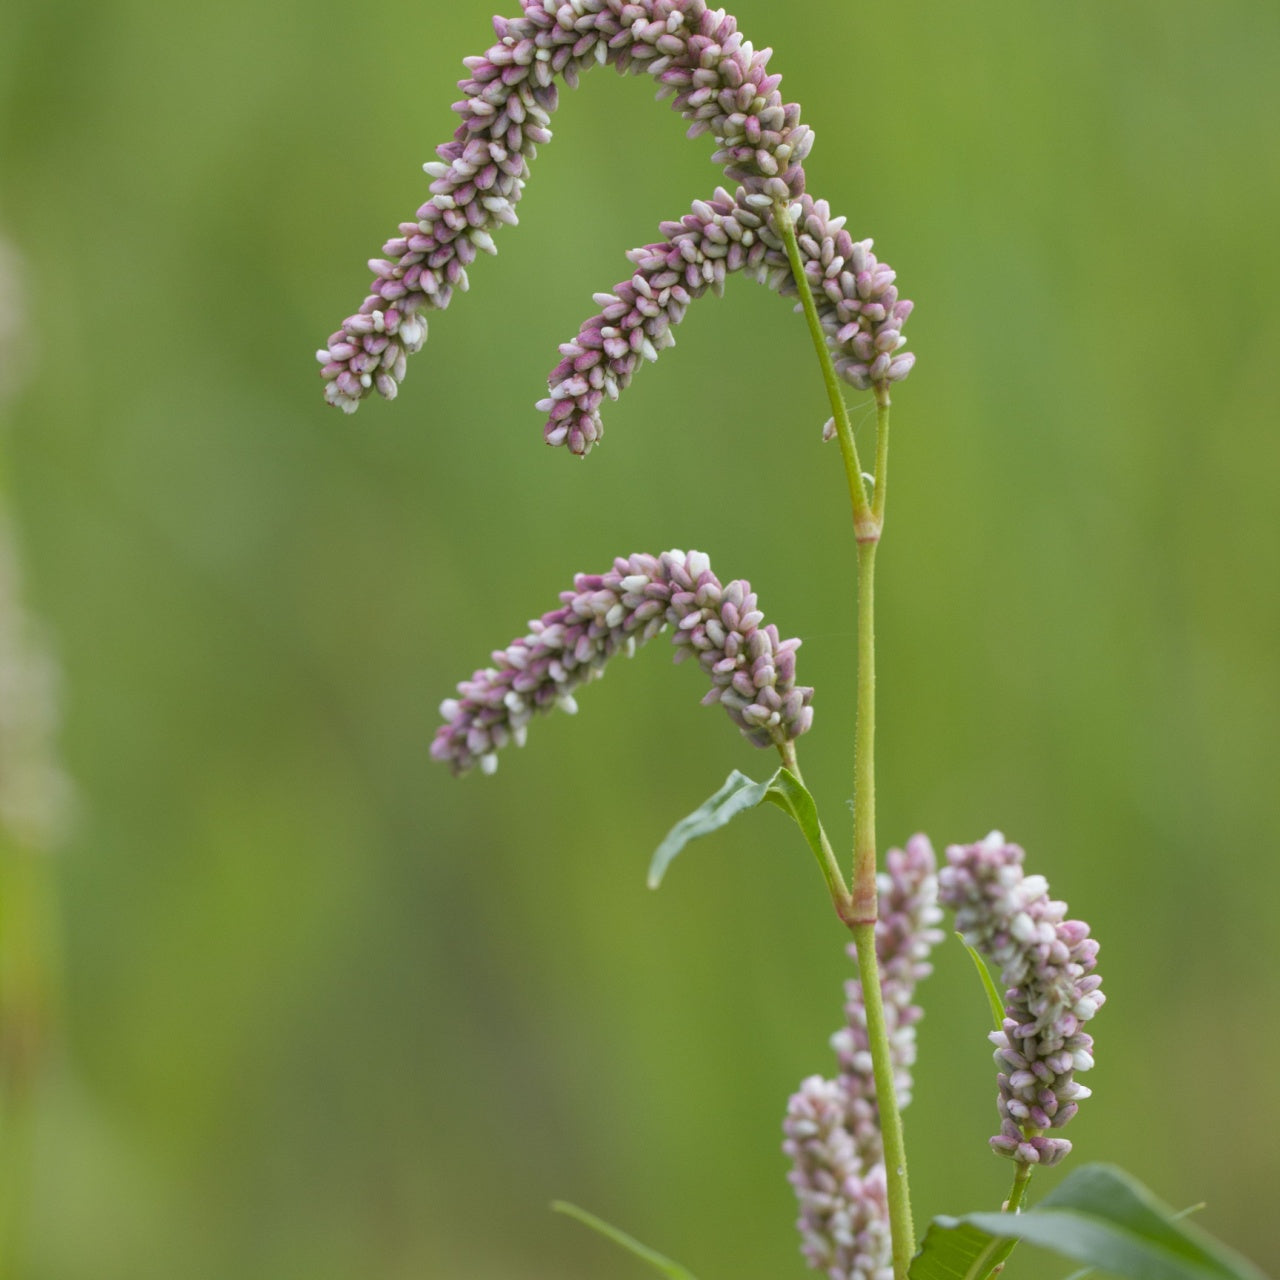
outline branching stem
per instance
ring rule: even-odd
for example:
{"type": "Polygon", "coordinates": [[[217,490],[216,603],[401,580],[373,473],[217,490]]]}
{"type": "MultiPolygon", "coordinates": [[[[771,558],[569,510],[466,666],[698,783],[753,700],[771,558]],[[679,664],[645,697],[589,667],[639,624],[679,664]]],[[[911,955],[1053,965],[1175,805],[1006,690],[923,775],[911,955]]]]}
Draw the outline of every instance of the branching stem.
{"type": "Polygon", "coordinates": [[[785,246],[813,344],[818,355],[847,476],[856,529],[860,538],[875,525],[875,518],[867,494],[851,422],[839,379],[831,359],[814,298],[806,277],[792,218],[785,204],[774,202],[774,219],[785,246]]]}
{"type": "Polygon", "coordinates": [[[875,560],[884,522],[887,481],[890,400],[886,386],[878,389],[876,468],[872,495],[869,499],[847,408],[801,257],[791,214],[782,202],[774,203],[775,223],[783,240],[829,398],[847,478],[858,550],[857,607],[857,718],[855,734],[854,845],[851,914],[842,917],[850,927],[857,952],[885,1158],[895,1280],[905,1280],[915,1246],[904,1138],[897,1098],[875,946],[877,849],[875,815],[875,692],[874,581],[875,560]]]}

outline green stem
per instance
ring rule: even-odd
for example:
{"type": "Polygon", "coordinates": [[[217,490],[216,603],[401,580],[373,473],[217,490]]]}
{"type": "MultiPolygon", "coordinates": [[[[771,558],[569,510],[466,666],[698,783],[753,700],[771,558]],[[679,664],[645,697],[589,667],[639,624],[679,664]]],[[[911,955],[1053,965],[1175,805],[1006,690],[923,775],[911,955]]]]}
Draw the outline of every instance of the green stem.
{"type": "Polygon", "coordinates": [[[857,620],[858,645],[857,712],[855,737],[854,848],[853,896],[856,921],[875,921],[878,905],[876,882],[877,860],[875,762],[874,752],[876,723],[875,604],[875,562],[884,520],[887,484],[890,401],[886,388],[877,389],[877,432],[876,467],[870,529],[858,541],[857,620]]]}
{"type": "Polygon", "coordinates": [[[877,857],[875,795],[875,654],[874,631],[874,577],[877,542],[859,542],[858,547],[857,611],[858,654],[857,673],[857,702],[855,738],[853,893],[856,923],[875,922],[879,903],[876,884],[877,857]]]}
{"type": "Polygon", "coordinates": [[[910,1199],[904,1135],[894,1082],[894,1072],[882,997],[875,947],[875,921],[851,925],[851,931],[855,942],[865,1010],[885,1162],[892,1243],[892,1256],[895,1280],[905,1280],[915,1249],[915,1234],[910,1199]]]}
{"type": "Polygon", "coordinates": [[[881,386],[876,390],[877,404],[877,450],[875,480],[873,499],[873,515],[879,528],[883,527],[887,486],[889,427],[889,420],[891,403],[887,386],[881,386]]]}
{"type": "Polygon", "coordinates": [[[831,408],[846,473],[856,530],[859,537],[876,522],[868,499],[851,422],[839,380],[832,363],[814,298],[806,277],[791,215],[783,203],[774,201],[774,221],[784,243],[813,344],[818,356],[831,408]]]}
{"type": "Polygon", "coordinates": [[[876,552],[883,527],[887,486],[890,399],[886,388],[878,388],[876,468],[873,496],[868,497],[848,412],[804,267],[790,213],[781,202],[774,202],[775,223],[783,241],[829,397],[846,473],[858,546],[857,607],[858,650],[857,667],[857,716],[855,734],[854,859],[850,914],[842,914],[854,937],[867,1020],[867,1029],[885,1157],[895,1280],[905,1280],[915,1247],[904,1136],[894,1082],[893,1065],[874,938],[878,906],[876,885],[877,851],[875,807],[875,689],[874,578],[876,552]]]}
{"type": "MultiPolygon", "coordinates": [[[[878,541],[858,542],[858,692],[855,763],[853,920],[849,923],[856,945],[885,1159],[895,1279],[904,1280],[916,1247],[904,1136],[896,1092],[892,1056],[883,1003],[875,939],[878,900],[876,884],[877,854],[875,806],[875,705],[874,572],[878,541]]],[[[882,503],[884,490],[879,482],[876,487],[876,501],[882,503]]],[[[882,443],[888,433],[881,430],[882,443]]]]}
{"type": "MultiPolygon", "coordinates": [[[[977,1280],[984,1280],[1000,1270],[1018,1242],[1016,1238],[1011,1239],[993,1238],[973,1262],[969,1274],[977,1280]]],[[[1002,1212],[1015,1214],[1019,1212],[1030,1181],[1034,1166],[1020,1163],[1016,1167],[1015,1176],[1009,1197],[1003,1207],[1002,1212]]]]}
{"type": "Polygon", "coordinates": [[[1035,1166],[1028,1164],[1018,1163],[1011,1191],[1003,1211],[1010,1213],[1016,1213],[1020,1211],[1035,1166]]]}

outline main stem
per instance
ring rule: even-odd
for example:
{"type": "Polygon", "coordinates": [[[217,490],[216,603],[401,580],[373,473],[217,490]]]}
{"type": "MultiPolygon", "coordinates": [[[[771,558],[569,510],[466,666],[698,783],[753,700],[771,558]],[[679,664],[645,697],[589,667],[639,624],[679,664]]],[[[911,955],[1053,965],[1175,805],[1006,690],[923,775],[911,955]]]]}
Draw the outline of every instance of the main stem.
{"type": "Polygon", "coordinates": [[[853,901],[856,922],[874,922],[877,916],[878,898],[876,882],[877,858],[875,798],[875,667],[874,588],[875,560],[878,542],[859,542],[857,582],[857,701],[855,735],[853,901]]]}
{"type": "Polygon", "coordinates": [[[775,223],[782,237],[828,394],[848,482],[858,554],[857,597],[857,715],[855,737],[854,844],[853,882],[848,915],[842,915],[851,930],[857,954],[884,1152],[895,1280],[905,1280],[915,1247],[904,1136],[894,1081],[893,1061],[884,1009],[875,939],[878,902],[876,885],[877,853],[875,814],[875,687],[874,586],[875,557],[884,523],[888,455],[889,399],[887,388],[878,389],[876,468],[873,493],[868,497],[848,412],[800,254],[790,211],[780,202],[774,202],[775,223]]]}
{"type": "MultiPolygon", "coordinates": [[[[875,808],[875,694],[874,573],[878,538],[859,541],[857,593],[858,635],[858,685],[855,753],[853,918],[850,924],[858,959],[885,1161],[895,1280],[905,1280],[915,1248],[915,1233],[911,1207],[904,1133],[894,1080],[894,1067],[883,1003],[875,939],[878,899],[876,883],[877,855],[875,808]]],[[[878,457],[882,465],[887,456],[888,402],[880,406],[878,457]]],[[[879,524],[883,519],[884,479],[881,465],[877,471],[874,504],[879,524]]]]}

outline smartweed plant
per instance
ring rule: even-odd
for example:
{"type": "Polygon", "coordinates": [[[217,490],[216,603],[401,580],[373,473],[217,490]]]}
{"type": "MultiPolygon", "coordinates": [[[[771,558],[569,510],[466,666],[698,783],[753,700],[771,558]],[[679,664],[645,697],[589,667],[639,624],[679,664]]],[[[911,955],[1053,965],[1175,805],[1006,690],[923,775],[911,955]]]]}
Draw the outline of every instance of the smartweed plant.
{"type": "MultiPolygon", "coordinates": [[[[493,19],[495,42],[465,63],[456,133],[426,166],[430,194],[371,263],[371,292],[317,353],[328,402],[351,414],[372,394],[394,400],[409,359],[428,339],[428,313],[448,307],[478,253],[496,252],[495,232],[512,224],[538,146],[549,141],[561,83],[572,88],[596,64],[651,78],[689,125],[689,137],[711,134],[727,183],[660,228],[662,238],[630,251],[631,275],[594,299],[600,309],[563,345],[542,401],[545,442],[585,456],[603,439],[603,405],[624,392],[643,361],[656,361],[691,303],[739,271],[799,304],[832,408],[823,436],[838,441],[857,542],[857,698],[852,868],[847,880],[799,768],[796,744],[812,724],[812,689],[797,683],[797,641],[767,622],[747,581],[723,582],[698,550],[622,555],[601,572],[578,574],[560,601],[446,699],[431,754],[457,772],[495,770],[503,749],[524,744],[531,720],[556,708],[576,711],[575,694],[613,659],[670,629],[678,660],[695,657],[710,682],[704,702],[720,704],[750,744],[779,756],[777,771],[760,782],[738,773],[664,840],[650,868],[654,885],[685,842],[768,800],[790,813],[814,854],[858,970],[848,988],[834,1074],[806,1078],[787,1104],[783,1128],[804,1258],[834,1280],[988,1276],[999,1269],[1020,1237],[1079,1262],[1134,1277],[1257,1276],[1253,1267],[1168,1211],[1129,1175],[1105,1166],[1082,1167],[1034,1209],[1026,1209],[1032,1174],[1071,1153],[1066,1127],[1090,1092],[1078,1079],[1094,1065],[1091,1022],[1105,1001],[1095,966],[1099,945],[1000,832],[948,846],[941,867],[923,834],[879,859],[875,815],[875,565],[886,523],[891,393],[915,365],[904,331],[914,304],[900,296],[895,272],[807,189],[804,164],[815,140],[797,104],[785,102],[767,49],[755,49],[729,14],[700,0],[524,0],[518,17],[493,19]],[[913,1222],[900,1110],[910,1101],[919,980],[928,974],[945,907],[977,960],[993,1005],[998,1127],[989,1146],[1012,1165],[1010,1195],[997,1211],[935,1220],[922,1245],[913,1222]],[[876,408],[875,455],[865,473],[845,401],[845,386],[870,393],[876,408]]],[[[690,1273],[574,1207],[563,1206],[675,1277],[690,1273]]]]}

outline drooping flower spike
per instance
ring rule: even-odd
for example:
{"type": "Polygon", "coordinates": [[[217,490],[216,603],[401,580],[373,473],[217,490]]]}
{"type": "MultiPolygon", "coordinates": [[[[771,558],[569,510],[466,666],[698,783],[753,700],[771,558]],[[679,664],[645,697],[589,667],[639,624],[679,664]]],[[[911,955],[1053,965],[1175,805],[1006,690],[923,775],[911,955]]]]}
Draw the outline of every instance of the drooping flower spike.
{"type": "Polygon", "coordinates": [[[598,62],[652,75],[690,124],[690,136],[710,132],[718,143],[714,158],[741,188],[697,205],[681,223],[664,225],[665,242],[632,251],[639,270],[602,304],[607,314],[589,320],[553,374],[546,439],[585,454],[600,434],[599,403],[627,383],[641,355],[657,355],[690,300],[741,267],[783,293],[795,290],[773,221],[776,204],[787,205],[798,227],[801,254],[841,376],[861,388],[905,378],[915,357],[897,354],[910,304],[898,299],[892,272],[870,256],[870,241],[855,243],[824,205],[805,196],[803,162],[814,140],[796,105],[781,102],[778,76],[766,73],[771,50],[756,50],[738,33],[735,18],[698,0],[522,0],[522,17],[493,19],[498,41],[482,56],[465,60],[470,73],[455,109],[463,119],[452,141],[438,148],[440,160],[427,165],[432,196],[374,260],[372,293],[318,353],[329,401],[351,413],[371,391],[394,399],[408,357],[428,336],[424,311],[446,308],[478,252],[496,252],[493,231],[518,220],[515,212],[538,144],[550,140],[549,119],[558,102],[557,77],[574,87],[581,72],[598,62]]]}
{"type": "Polygon", "coordinates": [[[493,654],[494,666],[476,671],[441,708],[444,722],[432,743],[431,754],[461,774],[478,764],[488,773],[497,767],[497,750],[511,742],[522,745],[530,718],[557,706],[575,712],[574,690],[601,675],[608,660],[620,651],[628,653],[672,625],[677,662],[694,655],[713,683],[703,704],[720,703],[747,739],[761,748],[784,743],[807,731],[812,722],[812,689],[795,685],[796,639],[781,640],[775,626],[765,625],[749,583],[740,579],[721,585],[703,552],[671,550],[657,557],[641,554],[616,559],[609,573],[576,575],[573,590],[561,593],[561,607],[530,623],[530,633],[493,654]]]}
{"type": "MultiPolygon", "coordinates": [[[[810,1077],[791,1098],[784,1124],[783,1152],[793,1161],[789,1179],[797,1195],[802,1252],[811,1267],[824,1271],[833,1280],[888,1280],[893,1275],[883,1146],[861,981],[855,977],[846,984],[846,1025],[831,1038],[841,1067],[835,1080],[810,1077]]],[[[903,849],[891,849],[877,879],[879,895],[876,948],[899,1107],[909,1104],[916,1051],[916,1026],[923,1014],[914,999],[916,985],[931,972],[930,951],[942,939],[935,857],[927,836],[915,835],[903,849]]]]}
{"type": "MultiPolygon", "coordinates": [[[[550,395],[536,406],[549,415],[544,434],[548,444],[567,444],[575,454],[585,454],[603,433],[599,409],[605,398],[615,399],[628,384],[642,359],[656,360],[660,350],[675,343],[672,328],[682,320],[690,302],[709,291],[720,293],[728,275],[739,270],[787,297],[797,293],[785,248],[773,221],[771,197],[739,187],[734,196],[720,187],[711,201],[697,201],[681,221],[660,224],[665,239],[628,252],[635,271],[609,294],[594,295],[602,311],[585,322],[575,339],[559,347],[563,358],[549,375],[550,395]]],[[[914,354],[896,354],[906,341],[900,331],[912,309],[912,302],[898,299],[894,272],[874,257],[871,239],[854,243],[841,218],[831,218],[828,204],[805,195],[789,203],[806,274],[839,375],[861,389],[902,379],[914,364],[914,354]]]]}
{"type": "Polygon", "coordinates": [[[1105,1001],[1095,969],[1098,946],[1084,921],[1066,920],[1066,903],[1050,899],[1045,877],[1023,873],[1024,851],[993,830],[981,843],[947,848],[948,865],[939,874],[942,901],[956,912],[956,926],[968,943],[999,965],[1006,990],[1003,1027],[989,1037],[996,1048],[1001,1130],[989,1143],[996,1152],[1024,1164],[1056,1165],[1072,1148],[1069,1140],[1048,1134],[1069,1122],[1091,1090],[1075,1082],[1075,1074],[1093,1067],[1093,1039],[1083,1028],[1105,1001]]]}

